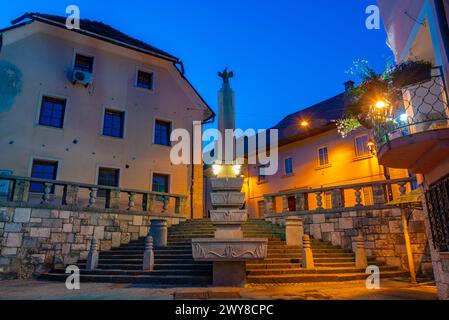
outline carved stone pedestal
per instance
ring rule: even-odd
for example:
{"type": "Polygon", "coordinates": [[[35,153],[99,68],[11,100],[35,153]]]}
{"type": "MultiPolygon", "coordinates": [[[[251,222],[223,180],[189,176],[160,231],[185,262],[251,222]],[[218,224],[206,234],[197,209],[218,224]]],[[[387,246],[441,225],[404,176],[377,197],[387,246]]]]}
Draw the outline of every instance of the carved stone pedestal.
{"type": "Polygon", "coordinates": [[[246,280],[246,262],[242,261],[228,262],[215,261],[213,264],[213,285],[217,287],[244,287],[246,280]]]}
{"type": "Polygon", "coordinates": [[[212,180],[212,203],[215,210],[211,210],[211,221],[216,226],[215,238],[211,239],[192,239],[192,253],[195,261],[213,261],[213,285],[223,287],[244,287],[246,279],[246,261],[251,260],[260,260],[266,258],[268,239],[258,238],[250,238],[244,239],[241,224],[247,220],[247,210],[240,210],[245,200],[245,194],[240,192],[242,186],[243,180],[239,178],[218,178],[212,180]]]}

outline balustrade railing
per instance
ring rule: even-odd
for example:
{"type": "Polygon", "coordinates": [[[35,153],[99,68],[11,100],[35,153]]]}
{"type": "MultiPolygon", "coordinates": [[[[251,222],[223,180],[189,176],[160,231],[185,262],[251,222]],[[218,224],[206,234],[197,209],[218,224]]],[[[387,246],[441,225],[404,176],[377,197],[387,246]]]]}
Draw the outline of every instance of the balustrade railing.
{"type": "Polygon", "coordinates": [[[428,80],[422,82],[408,85],[402,88],[398,88],[395,93],[396,99],[393,103],[391,116],[375,125],[374,132],[378,149],[390,141],[400,137],[426,131],[445,128],[449,128],[449,112],[448,97],[443,72],[441,67],[434,67],[431,76],[428,80]]]}
{"type": "Polygon", "coordinates": [[[82,183],[43,179],[9,175],[0,175],[1,186],[3,190],[0,190],[0,205],[27,205],[47,207],[63,207],[69,209],[94,210],[97,209],[124,211],[157,213],[168,214],[172,213],[182,215],[185,213],[185,209],[187,197],[183,195],[168,193],[104,186],[82,183]],[[38,189],[44,190],[42,192],[31,192],[38,189]],[[32,185],[37,186],[42,186],[42,188],[32,188],[32,185]]]}
{"type": "Polygon", "coordinates": [[[411,190],[416,182],[416,178],[404,178],[402,179],[386,180],[321,188],[307,189],[301,189],[269,194],[264,194],[265,213],[265,217],[276,216],[280,214],[289,215],[293,215],[299,213],[304,213],[328,211],[356,210],[385,207],[388,202],[402,195],[411,190]]]}

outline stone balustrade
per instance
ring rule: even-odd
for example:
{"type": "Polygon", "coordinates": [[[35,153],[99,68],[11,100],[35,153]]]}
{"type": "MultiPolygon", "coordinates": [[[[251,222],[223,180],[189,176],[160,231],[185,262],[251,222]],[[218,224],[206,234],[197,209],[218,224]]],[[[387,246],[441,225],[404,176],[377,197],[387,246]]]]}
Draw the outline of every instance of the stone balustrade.
{"type": "Polygon", "coordinates": [[[7,193],[0,198],[0,206],[26,207],[71,210],[114,212],[124,211],[139,212],[153,214],[169,214],[184,215],[186,206],[187,197],[183,195],[150,191],[129,189],[96,185],[82,183],[62,181],[7,175],[0,175],[0,180],[4,180],[9,181],[9,189],[7,193]],[[30,188],[31,184],[43,186],[43,193],[32,193],[30,188]]]}
{"type": "MultiPolygon", "coordinates": [[[[387,205],[387,193],[391,192],[394,198],[409,191],[414,179],[400,179],[394,180],[340,186],[331,188],[301,190],[265,195],[265,205],[269,213],[265,215],[265,219],[285,227],[287,244],[296,245],[301,242],[303,234],[352,251],[358,256],[358,266],[364,266],[365,256],[390,265],[400,267],[404,270],[408,270],[407,252],[405,242],[401,210],[387,205]],[[373,198],[367,203],[362,194],[365,187],[369,187],[373,198]],[[295,197],[296,210],[290,210],[287,205],[294,202],[287,199],[291,196],[295,197]],[[324,199],[326,193],[332,198],[326,207],[324,199]],[[276,201],[283,206],[281,212],[276,212],[276,201]],[[353,198],[348,200],[348,193],[352,193],[353,198]],[[311,201],[312,196],[317,202],[311,201]]],[[[412,210],[408,222],[412,252],[415,263],[418,267],[419,273],[432,275],[432,270],[425,226],[425,216],[422,210],[412,210]]]]}
{"type": "MultiPolygon", "coordinates": [[[[9,192],[0,201],[0,278],[27,278],[55,267],[62,267],[76,263],[81,259],[88,259],[88,268],[95,269],[99,251],[107,251],[111,249],[149,235],[154,238],[154,247],[164,247],[167,242],[167,227],[187,219],[184,214],[186,197],[181,195],[106,187],[86,184],[1,175],[0,180],[9,180],[9,192]],[[29,192],[31,183],[44,184],[43,193],[33,194],[29,192]],[[160,203],[158,208],[156,202],[160,203]],[[124,201],[120,201],[121,196],[124,201]]],[[[152,263],[150,258],[146,268],[151,271],[152,263]]]]}
{"type": "Polygon", "coordinates": [[[403,178],[405,179],[386,180],[321,188],[311,189],[301,189],[269,194],[264,195],[265,218],[278,218],[280,213],[283,217],[299,213],[303,213],[326,212],[346,210],[377,209],[388,208],[387,203],[398,196],[402,195],[411,189],[411,185],[417,180],[414,178],[403,178]],[[295,201],[288,201],[293,198],[295,201]],[[278,206],[282,210],[277,210],[278,206]]]}

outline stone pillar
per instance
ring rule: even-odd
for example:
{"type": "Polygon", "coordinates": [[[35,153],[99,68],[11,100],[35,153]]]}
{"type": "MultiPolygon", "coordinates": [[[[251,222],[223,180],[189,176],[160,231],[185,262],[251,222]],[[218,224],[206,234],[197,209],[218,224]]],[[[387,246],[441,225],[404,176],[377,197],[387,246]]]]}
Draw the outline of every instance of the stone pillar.
{"type": "Polygon", "coordinates": [[[286,195],[282,195],[282,212],[289,212],[288,200],[288,196],[286,195]]]}
{"type": "Polygon", "coordinates": [[[265,209],[265,213],[266,215],[275,213],[273,211],[273,201],[272,197],[265,197],[264,199],[265,209]]]}
{"type": "Polygon", "coordinates": [[[303,221],[298,217],[290,217],[286,219],[286,229],[285,227],[286,235],[286,242],[287,246],[302,246],[302,241],[304,234],[303,225],[303,221]]]}
{"type": "Polygon", "coordinates": [[[373,204],[376,205],[384,205],[386,202],[386,198],[384,185],[380,184],[374,184],[372,185],[373,199],[373,204]]]}
{"type": "Polygon", "coordinates": [[[331,192],[331,193],[332,208],[340,208],[344,207],[344,191],[341,189],[333,189],[331,192]]]}
{"type": "Polygon", "coordinates": [[[299,193],[295,195],[296,205],[296,211],[303,211],[308,210],[306,198],[307,194],[301,193],[299,193]]]}
{"type": "Polygon", "coordinates": [[[153,239],[149,234],[146,238],[145,244],[145,248],[143,262],[143,270],[146,271],[150,271],[150,272],[154,271],[154,256],[153,243],[153,239]]]}
{"type": "Polygon", "coordinates": [[[303,263],[303,268],[308,269],[314,269],[314,262],[313,255],[311,247],[310,239],[309,235],[304,235],[303,238],[303,253],[302,257],[303,263]]]}
{"type": "Polygon", "coordinates": [[[63,205],[74,206],[76,206],[78,201],[78,193],[79,187],[74,185],[67,185],[64,187],[63,196],[63,205]]]}
{"type": "Polygon", "coordinates": [[[21,180],[15,180],[14,184],[14,188],[12,200],[14,202],[20,202],[24,203],[28,202],[29,194],[30,183],[29,181],[21,180]]]}
{"type": "Polygon", "coordinates": [[[106,194],[109,194],[109,208],[114,209],[119,209],[120,207],[120,191],[118,190],[111,190],[106,194]]]}
{"type": "Polygon", "coordinates": [[[156,220],[151,220],[151,222],[150,233],[153,239],[155,248],[158,248],[167,246],[167,224],[166,220],[162,219],[154,219],[156,220]]]}
{"type": "Polygon", "coordinates": [[[98,261],[99,255],[97,249],[97,242],[96,238],[93,238],[91,242],[91,244],[87,259],[86,265],[86,269],[89,270],[93,270],[97,269],[98,265],[98,261]]]}
{"type": "Polygon", "coordinates": [[[363,237],[360,236],[355,239],[356,241],[355,264],[356,268],[365,270],[367,267],[367,259],[365,247],[365,243],[363,237]]]}

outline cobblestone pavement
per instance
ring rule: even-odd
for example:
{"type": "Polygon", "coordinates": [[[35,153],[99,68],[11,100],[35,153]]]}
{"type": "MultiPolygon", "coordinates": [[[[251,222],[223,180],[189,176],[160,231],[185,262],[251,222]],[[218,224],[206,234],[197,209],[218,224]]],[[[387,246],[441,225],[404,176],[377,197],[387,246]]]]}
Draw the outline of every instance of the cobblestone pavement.
{"type": "Polygon", "coordinates": [[[437,299],[436,287],[431,283],[424,283],[413,285],[404,281],[386,280],[382,281],[380,290],[366,290],[364,281],[355,281],[335,283],[280,284],[276,285],[252,285],[242,289],[228,288],[155,288],[145,285],[90,283],[81,283],[80,290],[67,290],[64,283],[32,280],[8,280],[0,282],[0,300],[34,299],[95,300],[126,299],[162,299],[166,300],[179,299],[289,299],[312,300],[328,300],[332,299],[341,300],[351,299],[364,300],[414,300],[418,299],[433,300],[437,299]]]}

